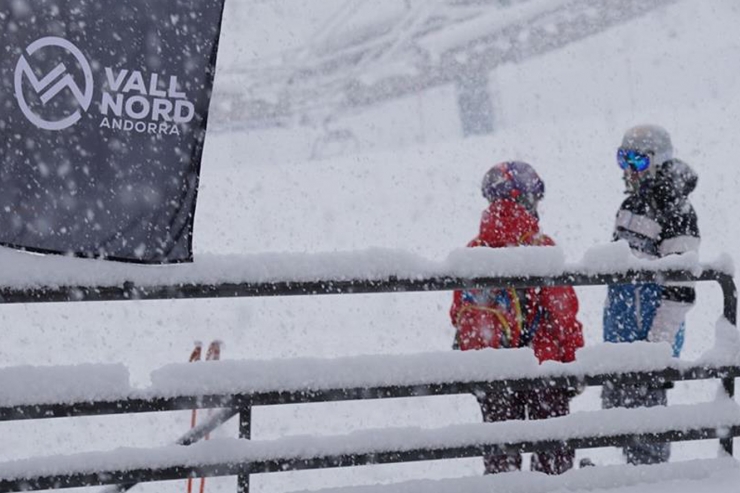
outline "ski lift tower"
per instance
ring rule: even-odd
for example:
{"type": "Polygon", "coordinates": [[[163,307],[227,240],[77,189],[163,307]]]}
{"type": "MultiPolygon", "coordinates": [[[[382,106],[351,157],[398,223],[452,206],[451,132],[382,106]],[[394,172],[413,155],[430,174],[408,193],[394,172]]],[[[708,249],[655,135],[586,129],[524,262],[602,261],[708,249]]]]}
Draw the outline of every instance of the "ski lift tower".
{"type": "Polygon", "coordinates": [[[347,0],[301,49],[286,52],[262,65],[239,67],[224,71],[219,95],[221,102],[216,109],[219,119],[229,124],[253,129],[333,120],[381,103],[449,84],[455,87],[461,125],[465,135],[487,134],[494,131],[496,124],[489,77],[490,72],[502,63],[519,63],[583,39],[672,3],[677,0],[409,0],[393,3],[397,11],[378,14],[377,5],[368,6],[361,0],[347,0]]]}

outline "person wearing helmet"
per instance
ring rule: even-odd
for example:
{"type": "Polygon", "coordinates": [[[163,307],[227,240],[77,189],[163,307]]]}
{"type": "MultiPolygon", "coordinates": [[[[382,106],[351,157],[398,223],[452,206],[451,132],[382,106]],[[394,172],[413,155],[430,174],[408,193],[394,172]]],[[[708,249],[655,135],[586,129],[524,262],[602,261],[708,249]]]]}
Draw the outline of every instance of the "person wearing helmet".
{"type": "MultiPolygon", "coordinates": [[[[540,362],[548,360],[567,362],[574,361],[576,349],[583,346],[582,325],[577,319],[578,300],[572,287],[540,287],[523,289],[500,288],[455,291],[450,312],[452,323],[456,329],[455,349],[474,350],[486,348],[514,348],[531,347],[540,362]]],[[[544,195],[544,184],[532,166],[523,162],[514,161],[497,164],[485,174],[482,184],[482,194],[489,204],[482,214],[479,233],[467,246],[472,247],[505,248],[527,245],[553,246],[553,240],[540,232],[537,208],[544,195]]],[[[568,414],[573,389],[549,388],[535,391],[494,392],[476,395],[486,422],[526,419],[542,419],[568,414]]],[[[531,469],[549,474],[561,474],[573,466],[574,450],[563,447],[546,452],[537,452],[532,455],[531,469]]],[[[522,469],[522,454],[490,455],[484,457],[485,473],[490,474],[522,469]]]]}
{"type": "MultiPolygon", "coordinates": [[[[647,259],[656,259],[664,256],[698,251],[700,239],[697,217],[688,197],[697,184],[697,175],[687,164],[673,157],[673,147],[669,133],[664,128],[654,125],[641,125],[628,129],[617,152],[617,161],[624,174],[627,196],[618,210],[613,240],[627,241],[634,255],[647,259]]],[[[694,285],[683,283],[647,283],[610,286],[603,315],[604,341],[616,343],[639,341],[664,342],[672,345],[674,357],[679,357],[683,343],[685,317],[695,301],[694,285]]],[[[667,405],[667,391],[665,387],[625,386],[611,384],[604,386],[602,394],[603,408],[667,405]]],[[[650,464],[668,461],[670,454],[670,444],[645,444],[627,446],[622,451],[630,464],[650,464]]]]}

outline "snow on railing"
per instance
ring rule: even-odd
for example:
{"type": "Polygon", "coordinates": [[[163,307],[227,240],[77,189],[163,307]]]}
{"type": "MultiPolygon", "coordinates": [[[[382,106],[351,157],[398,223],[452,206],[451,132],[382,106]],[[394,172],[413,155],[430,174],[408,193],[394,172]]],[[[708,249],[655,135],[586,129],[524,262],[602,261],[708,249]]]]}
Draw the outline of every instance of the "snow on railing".
{"type": "MultiPolygon", "coordinates": [[[[678,380],[719,378],[726,382],[740,376],[739,347],[722,354],[722,360],[712,363],[708,354],[701,358],[702,364],[676,360],[667,344],[637,343],[583,348],[574,363],[548,362],[539,366],[530,350],[460,352],[346,358],[263,361],[233,361],[169,365],[153,373],[150,388],[133,390],[121,381],[126,372],[116,364],[84,369],[98,371],[100,378],[86,376],[78,367],[14,368],[0,371],[0,382],[15,378],[16,384],[1,390],[0,419],[28,419],[186,409],[196,407],[226,407],[176,442],[188,446],[239,413],[241,438],[250,438],[252,406],[261,405],[471,393],[498,387],[529,389],[555,386],[600,385],[608,381],[657,385],[678,380]],[[24,382],[51,377],[46,396],[37,390],[23,392],[24,382]],[[105,390],[101,394],[85,388],[91,383],[105,390]],[[67,392],[81,400],[68,399],[67,392]]],[[[240,474],[240,492],[248,491],[249,473],[308,468],[476,456],[486,446],[528,451],[545,449],[552,440],[565,440],[575,448],[619,446],[636,439],[662,441],[719,438],[729,453],[733,436],[740,434],[740,409],[731,399],[721,399],[713,403],[660,410],[608,410],[606,415],[583,412],[553,424],[500,424],[498,429],[483,425],[466,425],[435,430],[383,430],[330,439],[319,450],[316,439],[283,439],[267,444],[251,445],[242,440],[220,441],[219,450],[231,450],[228,455],[215,455],[202,447],[191,453],[177,447],[34,459],[0,465],[0,491],[10,491],[22,484],[24,488],[124,483],[117,491],[125,491],[135,482],[180,478],[188,475],[209,476],[240,474]],[[305,444],[313,444],[308,453],[305,444]]]]}
{"type": "Polygon", "coordinates": [[[0,371],[0,420],[142,412],[208,407],[225,408],[177,441],[181,445],[192,444],[238,413],[240,440],[222,441],[219,456],[205,443],[189,451],[179,446],[148,451],[132,450],[62,458],[36,459],[0,464],[0,492],[31,488],[120,483],[119,492],[128,489],[136,482],[195,476],[239,474],[238,491],[248,492],[250,472],[473,456],[497,447],[527,451],[545,449],[561,439],[573,447],[620,446],[636,439],[659,441],[719,438],[723,449],[731,455],[733,437],[740,434],[740,409],[731,400],[678,408],[599,411],[539,422],[474,425],[422,432],[418,430],[387,430],[367,435],[358,442],[357,436],[308,440],[315,453],[301,455],[300,445],[286,438],[271,444],[249,443],[252,406],[261,405],[467,393],[499,387],[530,389],[552,386],[600,385],[608,381],[657,385],[678,380],[720,378],[728,396],[734,396],[734,379],[740,375],[740,336],[736,332],[737,298],[730,260],[725,257],[712,264],[700,264],[694,255],[672,256],[652,262],[633,258],[626,244],[616,243],[591,249],[579,263],[567,264],[559,248],[467,249],[457,251],[438,263],[404,252],[383,250],[309,255],[278,254],[231,257],[204,257],[189,265],[154,267],[35,255],[0,250],[0,298],[5,302],[27,302],[252,296],[448,290],[463,288],[617,284],[662,281],[718,281],[724,294],[724,313],[718,324],[716,346],[695,363],[672,359],[669,345],[640,343],[583,349],[574,364],[537,363],[529,349],[392,356],[370,356],[347,359],[209,363],[167,366],[153,374],[150,388],[131,389],[125,368],[114,365],[89,368],[13,368],[0,371]],[[452,430],[466,440],[447,440],[452,430]],[[596,422],[619,424],[596,430],[596,422]],[[504,430],[522,431],[520,436],[509,435],[504,430]]]}
{"type": "Polygon", "coordinates": [[[706,378],[710,371],[715,378],[726,374],[735,366],[740,366],[740,346],[737,342],[720,344],[725,351],[716,358],[715,348],[695,362],[673,358],[669,344],[636,342],[631,344],[606,344],[579,349],[574,363],[549,362],[539,365],[530,348],[514,349],[505,351],[487,350],[463,352],[452,351],[397,355],[372,355],[335,358],[303,358],[254,361],[231,360],[167,365],[151,374],[151,385],[145,388],[133,388],[129,383],[127,369],[122,365],[94,365],[31,367],[25,366],[0,369],[0,420],[55,417],[54,412],[43,408],[49,404],[69,411],[64,416],[85,414],[81,405],[112,403],[101,414],[111,413],[144,412],[185,407],[212,407],[215,399],[225,406],[237,396],[244,396],[241,400],[274,405],[280,401],[262,402],[270,394],[276,396],[294,393],[299,394],[290,401],[312,400],[309,395],[347,390],[345,400],[355,388],[367,393],[374,389],[419,389],[416,395],[467,392],[462,386],[493,385],[497,382],[507,385],[534,386],[538,381],[549,382],[558,379],[570,384],[585,383],[597,385],[620,374],[660,373],[662,379],[675,380],[706,378]],[[11,410],[20,407],[29,408],[22,416],[10,416],[11,410]],[[151,402],[149,406],[135,408],[126,404],[134,401],[151,402]],[[440,387],[436,392],[427,389],[431,386],[440,387]],[[451,386],[446,392],[440,388],[445,385],[451,386]]]}
{"type": "Polygon", "coordinates": [[[626,243],[618,242],[591,249],[578,263],[567,264],[562,250],[557,247],[523,247],[512,249],[459,249],[441,261],[433,261],[404,251],[373,249],[363,251],[310,254],[267,254],[216,256],[203,255],[190,264],[159,266],[148,266],[32,254],[0,248],[0,303],[35,302],[229,297],[451,290],[461,288],[566,284],[583,285],[647,282],[659,279],[677,281],[727,280],[732,275],[732,263],[726,256],[711,264],[700,264],[696,255],[688,254],[649,261],[633,257],[626,243]]]}
{"type": "Polygon", "coordinates": [[[740,407],[730,399],[701,404],[635,409],[612,409],[578,413],[545,420],[453,425],[438,429],[394,428],[361,431],[339,436],[300,436],[260,441],[236,439],[215,439],[187,447],[171,446],[148,449],[119,449],[115,451],[35,458],[0,463],[0,492],[28,489],[38,489],[176,479],[184,477],[205,477],[307,469],[321,467],[341,467],[407,461],[432,460],[478,456],[484,453],[530,452],[564,445],[575,448],[589,448],[632,443],[636,439],[652,441],[705,439],[740,435],[740,407]]]}

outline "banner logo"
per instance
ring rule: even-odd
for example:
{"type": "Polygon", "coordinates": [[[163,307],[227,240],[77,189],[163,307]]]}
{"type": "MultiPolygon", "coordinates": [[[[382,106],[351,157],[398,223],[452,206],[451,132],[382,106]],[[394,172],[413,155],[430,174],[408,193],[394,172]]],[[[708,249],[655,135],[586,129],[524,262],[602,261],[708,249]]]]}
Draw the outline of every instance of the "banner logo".
{"type": "Polygon", "coordinates": [[[177,76],[166,77],[158,73],[146,74],[139,70],[117,69],[105,66],[106,82],[103,88],[100,109],[103,117],[99,125],[100,128],[153,135],[180,135],[179,125],[190,123],[195,116],[195,106],[188,98],[186,93],[178,89],[179,85],[177,76]]]}
{"type": "Polygon", "coordinates": [[[39,79],[24,55],[18,60],[15,71],[15,94],[21,110],[25,117],[37,127],[45,130],[56,131],[63,130],[77,123],[89,108],[93,97],[93,77],[91,67],[82,52],[77,47],[67,40],[56,37],[44,37],[30,44],[26,49],[28,56],[33,56],[37,51],[47,48],[60,48],[73,56],[81,68],[84,75],[84,89],[81,89],[63,62],[58,63],[54,69],[39,79]],[[24,90],[24,81],[30,82],[31,88],[38,97],[39,102],[36,106],[45,106],[67,88],[76,102],[76,108],[69,114],[57,120],[47,120],[32,109],[26,98],[24,90]]]}
{"type": "Polygon", "coordinates": [[[193,261],[193,232],[200,173],[207,128],[225,0],[0,0],[0,212],[0,246],[40,252],[150,264],[179,263],[193,261]]]}

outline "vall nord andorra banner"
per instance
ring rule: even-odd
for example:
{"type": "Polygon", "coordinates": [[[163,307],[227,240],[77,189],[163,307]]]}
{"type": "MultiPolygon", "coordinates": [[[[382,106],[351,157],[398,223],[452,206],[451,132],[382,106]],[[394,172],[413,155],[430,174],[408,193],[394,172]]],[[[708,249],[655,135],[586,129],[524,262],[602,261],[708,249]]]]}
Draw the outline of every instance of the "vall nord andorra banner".
{"type": "Polygon", "coordinates": [[[0,245],[33,251],[146,263],[170,263],[191,261],[194,216],[208,111],[214,77],[224,0],[0,0],[0,245]]]}

